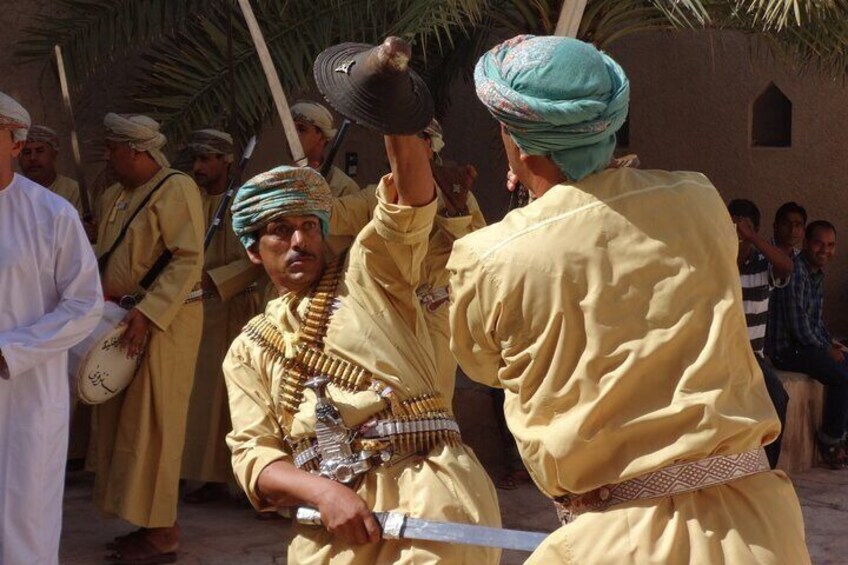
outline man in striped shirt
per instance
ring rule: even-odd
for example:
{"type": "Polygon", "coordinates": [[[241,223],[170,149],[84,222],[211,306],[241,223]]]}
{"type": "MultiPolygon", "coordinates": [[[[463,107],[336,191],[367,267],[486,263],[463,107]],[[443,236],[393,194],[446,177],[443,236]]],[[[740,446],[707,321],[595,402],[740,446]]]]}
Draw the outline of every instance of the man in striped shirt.
{"type": "MultiPolygon", "coordinates": [[[[748,334],[755,355],[763,373],[766,386],[783,428],[785,424],[786,409],[789,398],[782,384],[772,368],[765,360],[763,353],[768,316],[769,300],[772,288],[786,286],[793,269],[793,263],[788,255],[759,235],[760,211],[752,201],[743,199],[731,200],[728,206],[732,219],[736,225],[739,238],[739,247],[738,262],[748,334]]],[[[772,468],[776,467],[779,456],[783,431],[772,444],[765,447],[772,468]]]]}

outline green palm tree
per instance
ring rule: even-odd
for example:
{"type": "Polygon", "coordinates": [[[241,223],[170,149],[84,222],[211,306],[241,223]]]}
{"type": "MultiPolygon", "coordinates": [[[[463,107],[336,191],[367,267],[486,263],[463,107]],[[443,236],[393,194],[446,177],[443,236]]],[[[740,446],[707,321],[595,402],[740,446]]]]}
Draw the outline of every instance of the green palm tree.
{"type": "MultiPolygon", "coordinates": [[[[97,87],[98,78],[132,60],[124,109],[146,112],[162,120],[168,134],[178,142],[192,129],[226,117],[231,126],[238,125],[237,137],[244,139],[271,116],[272,102],[261,67],[241,14],[232,0],[59,0],[56,12],[39,20],[15,52],[20,61],[49,61],[55,44],[63,46],[77,96],[97,87]]],[[[441,111],[446,107],[448,87],[456,78],[468,77],[478,56],[498,39],[520,33],[552,34],[563,0],[253,0],[255,10],[287,93],[310,87],[311,67],[316,53],[340,41],[376,43],[389,34],[408,38],[416,46],[415,64],[428,81],[441,111]]],[[[602,48],[625,35],[648,30],[710,27],[761,34],[781,56],[842,76],[848,71],[848,0],[589,0],[577,36],[602,48]]]]}

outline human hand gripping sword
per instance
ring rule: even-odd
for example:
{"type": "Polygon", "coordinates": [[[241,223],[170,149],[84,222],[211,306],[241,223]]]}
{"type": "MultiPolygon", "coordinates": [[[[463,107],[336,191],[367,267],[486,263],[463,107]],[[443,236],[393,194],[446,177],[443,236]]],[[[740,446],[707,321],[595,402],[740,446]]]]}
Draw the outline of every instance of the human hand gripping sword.
{"type": "MultiPolygon", "coordinates": [[[[383,539],[413,539],[458,544],[474,545],[530,552],[534,551],[548,535],[547,533],[496,528],[469,524],[421,519],[411,517],[399,512],[375,512],[374,515],[381,527],[383,539]]],[[[298,507],[294,518],[299,524],[322,526],[320,511],[310,507],[298,507]]]]}

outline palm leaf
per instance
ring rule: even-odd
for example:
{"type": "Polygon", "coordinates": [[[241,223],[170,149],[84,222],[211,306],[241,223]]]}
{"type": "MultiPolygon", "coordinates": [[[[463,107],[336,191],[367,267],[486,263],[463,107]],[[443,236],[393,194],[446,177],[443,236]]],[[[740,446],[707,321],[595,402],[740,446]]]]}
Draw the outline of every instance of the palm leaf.
{"type": "Polygon", "coordinates": [[[110,65],[116,60],[139,47],[182,29],[188,21],[197,15],[210,2],[201,0],[57,0],[51,14],[36,18],[36,24],[26,30],[27,39],[18,43],[15,55],[23,61],[48,59],[52,56],[54,44],[62,46],[65,53],[69,78],[72,84],[79,85],[92,76],[97,70],[110,65]]]}
{"type": "MultiPolygon", "coordinates": [[[[79,87],[97,88],[93,81],[104,68],[107,72],[128,55],[140,56],[142,65],[130,65],[132,82],[126,108],[148,112],[162,120],[170,136],[179,142],[192,128],[221,120],[223,116],[243,128],[236,133],[242,139],[271,116],[271,98],[251,40],[233,0],[58,0],[55,14],[42,18],[29,32],[29,38],[18,45],[17,56],[23,60],[49,60],[54,43],[64,46],[72,81],[79,87]],[[232,19],[232,59],[228,55],[228,22],[232,19]]],[[[563,0],[252,0],[286,92],[295,92],[310,85],[313,56],[328,46],[343,41],[374,43],[389,35],[400,35],[416,44],[415,66],[428,80],[441,111],[447,106],[450,86],[458,77],[468,79],[478,56],[498,39],[519,33],[552,34],[563,0]]],[[[659,29],[710,27],[762,34],[779,55],[845,76],[848,71],[848,0],[589,0],[578,36],[603,48],[628,34],[659,29]]]]}

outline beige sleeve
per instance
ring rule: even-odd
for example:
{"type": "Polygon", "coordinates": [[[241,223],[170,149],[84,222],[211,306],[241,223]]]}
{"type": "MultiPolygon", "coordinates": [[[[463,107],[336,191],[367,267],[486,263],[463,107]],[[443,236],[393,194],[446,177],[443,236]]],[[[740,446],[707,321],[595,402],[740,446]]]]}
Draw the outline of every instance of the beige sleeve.
{"type": "Polygon", "coordinates": [[[447,268],[450,273],[450,296],[451,302],[449,311],[451,338],[451,350],[464,372],[472,379],[485,385],[499,387],[498,372],[502,365],[499,341],[496,336],[496,331],[504,306],[502,298],[498,294],[498,288],[484,269],[472,246],[465,241],[460,240],[455,243],[447,268]]]}
{"type": "Polygon", "coordinates": [[[329,225],[331,236],[356,236],[372,218],[374,209],[377,205],[376,186],[369,186],[362,190],[358,190],[354,193],[340,198],[334,198],[332,206],[329,225]]]}
{"type": "Polygon", "coordinates": [[[203,264],[203,245],[205,221],[199,190],[192,180],[182,175],[177,175],[168,181],[158,192],[149,207],[156,216],[163,243],[173,254],[171,261],[148,290],[137,308],[158,327],[165,332],[181,307],[187,295],[200,280],[203,264]]]}
{"type": "Polygon", "coordinates": [[[438,214],[435,221],[436,226],[447,236],[450,241],[456,240],[487,225],[476,199],[473,194],[469,194],[467,204],[469,215],[448,218],[438,214]]]}
{"type": "Polygon", "coordinates": [[[226,301],[243,291],[258,280],[264,272],[261,266],[253,264],[250,260],[246,259],[240,259],[207,271],[215,286],[222,301],[226,301]]]}
{"type": "Polygon", "coordinates": [[[255,347],[242,335],[234,341],[223,363],[223,369],[228,395],[233,430],[227,436],[227,442],[232,454],[232,466],[236,480],[256,509],[263,510],[267,508],[262,499],[257,495],[256,488],[259,475],[266,466],[281,459],[290,458],[290,454],[286,448],[282,433],[274,417],[274,401],[272,396],[270,379],[264,377],[253,365],[255,347]]]}
{"type": "Polygon", "coordinates": [[[377,190],[378,201],[373,220],[364,228],[351,248],[347,278],[348,284],[360,284],[370,293],[384,297],[414,331],[418,331],[419,303],[415,293],[422,276],[424,260],[428,250],[428,240],[432,227],[437,204],[435,199],[430,203],[422,207],[403,206],[394,203],[395,193],[390,176],[386,175],[377,190]]]}
{"type": "Polygon", "coordinates": [[[416,288],[420,280],[422,263],[427,252],[429,236],[433,225],[437,204],[435,199],[427,205],[418,207],[400,205],[395,203],[396,197],[391,177],[387,175],[382,180],[377,189],[378,204],[375,208],[373,219],[362,232],[353,248],[358,246],[371,253],[357,254],[357,259],[351,258],[351,264],[361,263],[371,277],[379,282],[382,287],[390,291],[396,287],[402,292],[416,288]]]}

